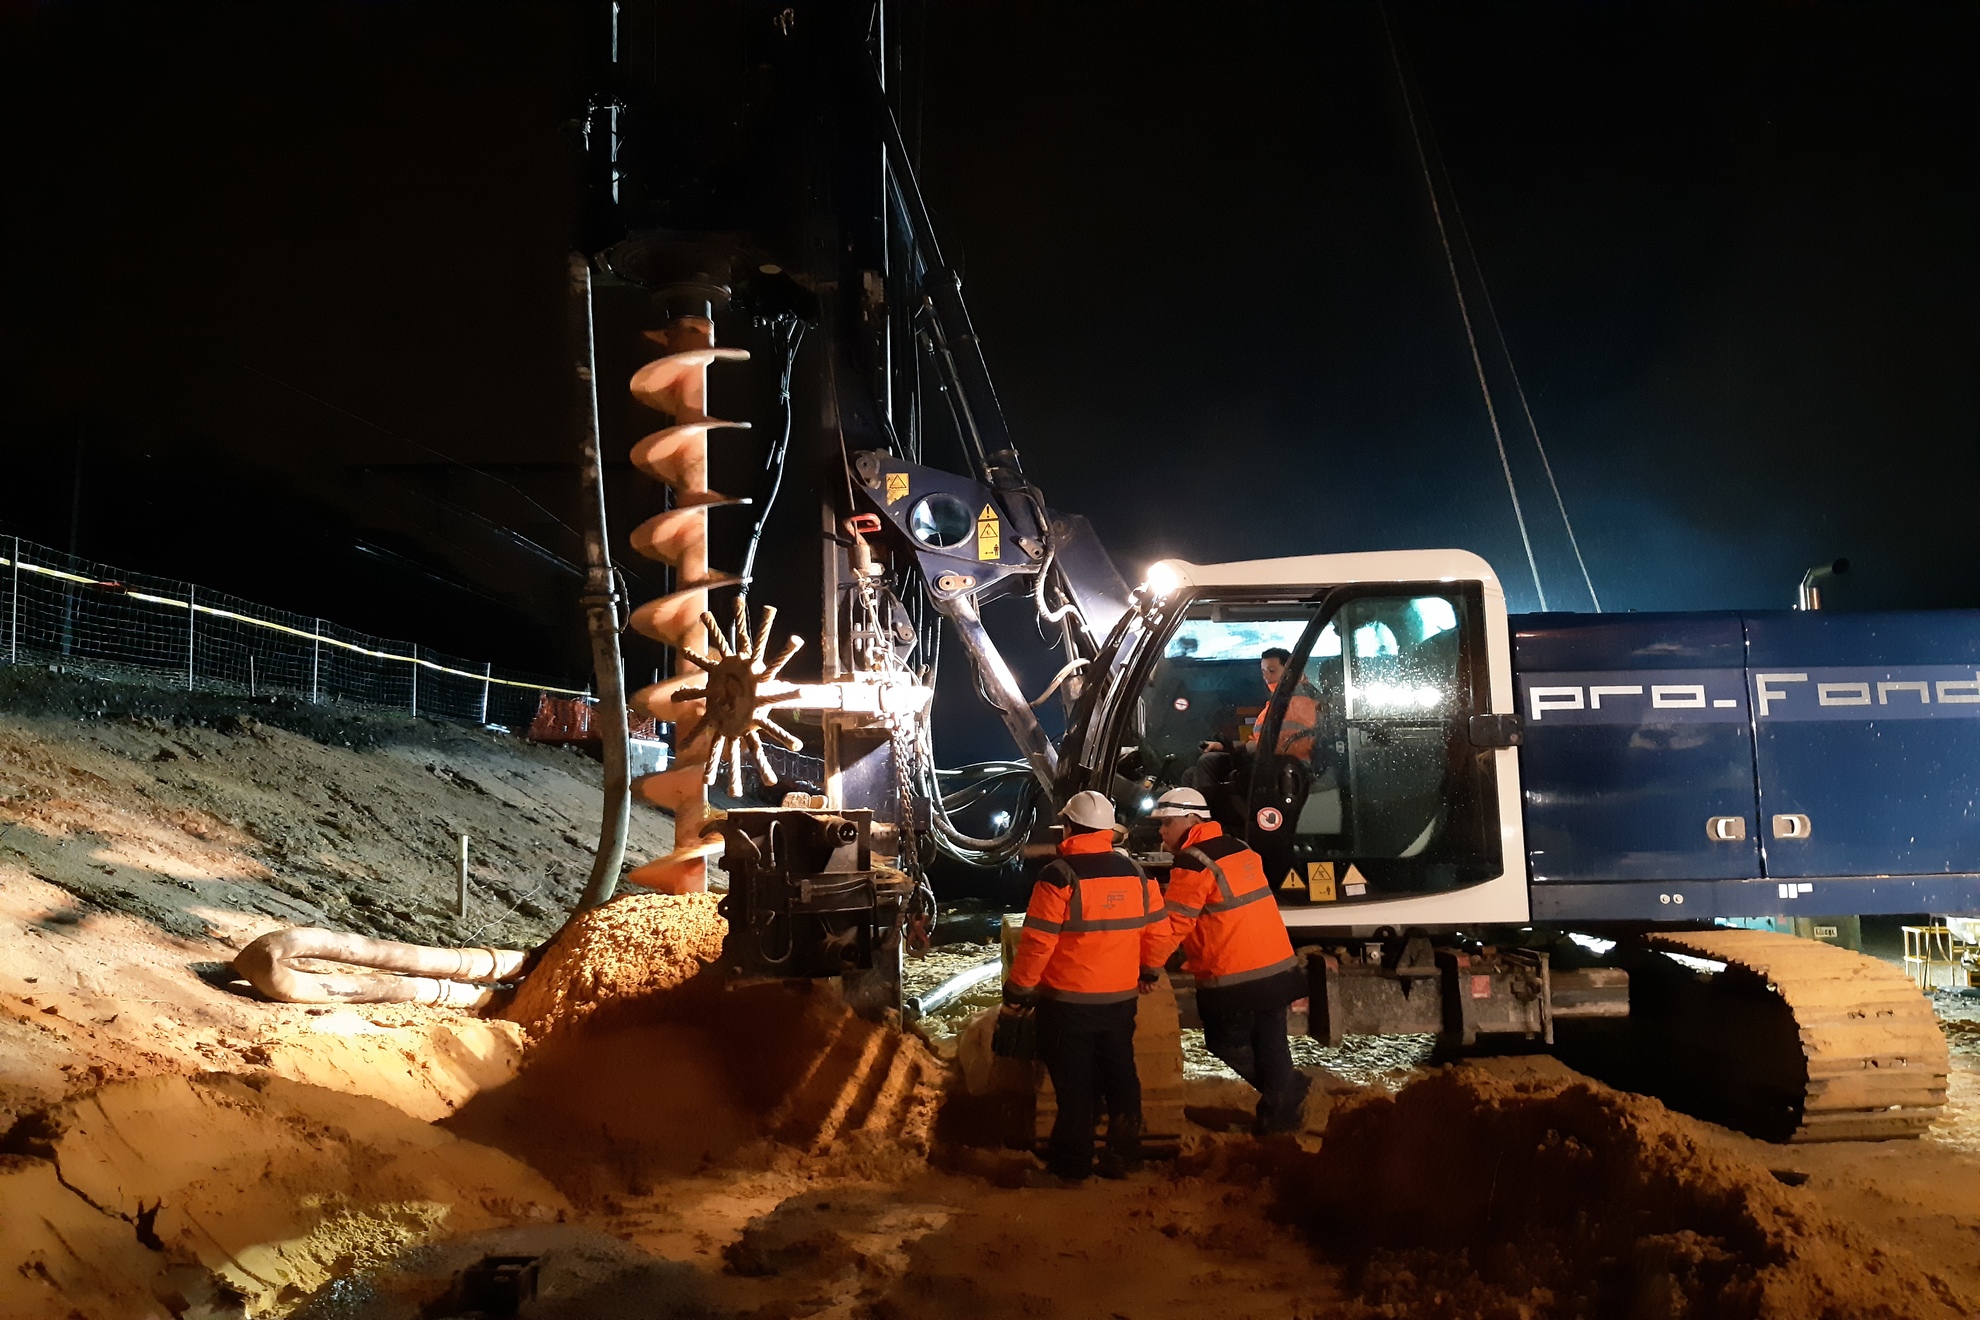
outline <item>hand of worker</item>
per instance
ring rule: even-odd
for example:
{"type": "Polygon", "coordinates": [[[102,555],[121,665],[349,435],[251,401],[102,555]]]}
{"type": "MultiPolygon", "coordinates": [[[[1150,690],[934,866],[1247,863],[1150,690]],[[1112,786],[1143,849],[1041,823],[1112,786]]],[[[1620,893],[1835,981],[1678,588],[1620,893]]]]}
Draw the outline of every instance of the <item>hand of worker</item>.
{"type": "Polygon", "coordinates": [[[1032,1012],[1031,1006],[1006,1003],[1001,1006],[999,1016],[1005,1019],[1022,1017],[1032,1012]]]}
{"type": "Polygon", "coordinates": [[[1159,983],[1159,972],[1151,974],[1144,972],[1138,982],[1137,987],[1138,994],[1143,995],[1153,994],[1159,983]]]}

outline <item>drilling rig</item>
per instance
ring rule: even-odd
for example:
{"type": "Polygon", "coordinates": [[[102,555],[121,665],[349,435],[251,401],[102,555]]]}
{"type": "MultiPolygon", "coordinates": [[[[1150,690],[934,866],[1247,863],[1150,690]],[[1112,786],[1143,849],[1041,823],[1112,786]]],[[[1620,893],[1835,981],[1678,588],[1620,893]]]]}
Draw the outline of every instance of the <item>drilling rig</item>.
{"type": "Polygon", "coordinates": [[[903,943],[929,909],[939,859],[1016,874],[1051,847],[1051,807],[1088,788],[1113,799],[1128,852],[1159,873],[1166,864],[1147,814],[1155,796],[1195,772],[1223,825],[1259,850],[1310,973],[1309,1032],[1332,1044],[1357,1033],[1432,1032],[1456,1046],[1627,1023],[1647,1083],[1771,1137],[1806,1139],[1918,1135],[1945,1100],[1946,1051],[1927,1003],[1897,971],[1842,946],[1848,921],[1869,912],[1980,911],[1980,845],[1962,806],[1980,789],[1980,614],[1510,615],[1492,566],[1463,550],[1418,550],[1152,565],[1131,588],[1085,519],[1053,507],[1025,473],[954,266],[946,259],[903,132],[887,4],[613,4],[595,9],[599,88],[582,113],[588,238],[605,443],[650,482],[632,548],[665,568],[668,589],[630,611],[630,627],[660,648],[660,676],[630,703],[674,728],[673,765],[634,784],[636,797],[675,816],[676,847],[629,877],[667,893],[704,889],[711,858],[727,872],[730,975],[837,977],[868,1012],[897,1008],[903,943]],[[994,710],[1013,742],[1010,760],[973,767],[960,794],[934,761],[943,640],[960,644],[974,695],[994,710]],[[984,617],[1004,599],[1057,642],[1058,671],[1040,697],[1026,695],[984,617]],[[1009,817],[985,835],[962,829],[954,808],[989,784],[1010,792],[1009,817]],[[775,400],[755,432],[713,415],[711,399],[775,400]],[[1289,743],[1278,734],[1296,690],[1322,713],[1315,735],[1289,743]],[[1295,681],[1257,692],[1258,655],[1282,648],[1295,681]],[[776,754],[802,749],[820,768],[795,778],[776,754]],[[1056,698],[1065,733],[1051,737],[1038,708],[1056,698]],[[1250,750],[1207,766],[1205,744],[1250,750]]]}

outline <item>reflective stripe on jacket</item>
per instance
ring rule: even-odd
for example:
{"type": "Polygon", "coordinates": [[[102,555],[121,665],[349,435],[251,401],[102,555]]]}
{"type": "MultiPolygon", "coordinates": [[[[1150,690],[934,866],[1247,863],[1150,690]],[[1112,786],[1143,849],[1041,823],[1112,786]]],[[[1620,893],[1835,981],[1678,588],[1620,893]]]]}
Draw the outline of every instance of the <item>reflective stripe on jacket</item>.
{"type": "Polygon", "coordinates": [[[1060,856],[1047,866],[1035,882],[1006,989],[1007,998],[1021,1001],[1040,996],[1072,1003],[1106,1003],[1132,999],[1144,974],[1156,974],[1171,944],[1161,890],[1126,855],[1113,849],[1111,831],[1095,831],[1071,836],[1060,845],[1060,856]]]}
{"type": "Polygon", "coordinates": [[[1185,838],[1170,875],[1167,900],[1171,938],[1185,950],[1185,966],[1202,988],[1220,988],[1274,976],[1296,966],[1292,946],[1258,854],[1226,835],[1215,821],[1196,825],[1185,838]]]}

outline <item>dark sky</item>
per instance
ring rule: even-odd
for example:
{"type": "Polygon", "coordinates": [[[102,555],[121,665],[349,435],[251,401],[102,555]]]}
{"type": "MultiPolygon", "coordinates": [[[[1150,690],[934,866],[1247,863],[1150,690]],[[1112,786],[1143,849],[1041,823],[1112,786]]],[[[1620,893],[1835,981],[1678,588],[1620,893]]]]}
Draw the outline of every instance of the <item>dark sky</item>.
{"type": "MultiPolygon", "coordinates": [[[[1394,5],[1392,16],[1598,590],[1610,609],[1785,607],[1803,567],[1847,554],[1858,572],[1833,598],[1857,607],[1980,604],[1974,507],[1980,494],[1980,291],[1971,7],[1567,4],[1394,5]]],[[[1369,6],[1228,6],[1184,25],[1099,6],[938,6],[931,44],[926,164],[1031,461],[1048,491],[1089,511],[1125,563],[1172,553],[1203,559],[1449,543],[1481,551],[1500,569],[1516,609],[1536,606],[1375,10],[1369,6]]],[[[1553,605],[1589,608],[1515,403],[1498,379],[1500,411],[1553,605]]]]}
{"type": "MultiPolygon", "coordinates": [[[[546,5],[15,5],[0,21],[0,524],[64,546],[81,440],[83,552],[478,657],[569,672],[582,654],[568,574],[574,501],[561,266],[576,216],[565,122],[586,90],[569,7],[546,5]]],[[[1393,4],[1397,43],[1471,242],[1605,607],[1649,610],[1787,606],[1803,567],[1847,554],[1857,570],[1832,599],[1850,607],[1980,605],[1979,197],[1971,82],[1980,12],[1966,6],[1575,3],[1393,4]]],[[[1493,560],[1517,610],[1536,606],[1375,7],[1368,5],[899,3],[926,183],[1030,469],[1056,505],[1091,515],[1131,578],[1159,554],[1207,560],[1401,546],[1464,545],[1493,560]]],[[[1588,607],[1475,281],[1468,283],[1551,603],[1588,607]]],[[[767,420],[760,378],[736,376],[724,412],[767,420]]],[[[622,518],[651,511],[652,491],[627,481],[616,493],[622,518]]],[[[682,52],[682,87],[727,76],[682,52]]]]}

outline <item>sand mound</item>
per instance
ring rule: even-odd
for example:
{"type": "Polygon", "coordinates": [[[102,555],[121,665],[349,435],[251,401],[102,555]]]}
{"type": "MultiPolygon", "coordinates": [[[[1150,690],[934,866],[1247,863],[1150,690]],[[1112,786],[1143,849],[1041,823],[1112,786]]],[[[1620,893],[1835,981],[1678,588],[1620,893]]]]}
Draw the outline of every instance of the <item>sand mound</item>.
{"type": "Polygon", "coordinates": [[[628,894],[576,918],[558,936],[500,1015],[522,1025],[533,1040],[541,1041],[584,1027],[603,1012],[608,1019],[647,1004],[655,998],[688,982],[719,957],[727,925],[716,909],[718,895],[702,893],[682,895],[628,894]]]}
{"type": "Polygon", "coordinates": [[[712,974],[635,1004],[610,1005],[582,1031],[557,1032],[532,1049],[515,1081],[480,1094],[444,1124],[464,1137],[509,1151],[543,1172],[571,1197],[591,1204],[650,1191],[657,1181],[732,1161],[760,1161],[765,1141],[811,1154],[866,1161],[877,1176],[925,1158],[946,1071],[918,1039],[854,1015],[831,985],[723,987],[712,974]]]}
{"type": "Polygon", "coordinates": [[[1290,1209],[1351,1272],[1362,1300],[1379,1314],[1447,1317],[1695,1317],[1715,1320],[1857,1320],[1862,1317],[1950,1317],[1967,1313],[1944,1280],[1823,1213],[1812,1198],[1780,1183],[1765,1166],[1704,1144],[1656,1101],[1613,1091],[1556,1067],[1508,1077],[1470,1066],[1446,1070],[1390,1096],[1377,1094],[1346,1105],[1331,1118],[1321,1153],[1288,1172],[1281,1184],[1290,1209]]]}
{"type": "Polygon", "coordinates": [[[176,1313],[282,1315],[334,1277],[379,1264],[429,1240],[511,1224],[553,1221],[569,1210],[567,1203],[543,1178],[499,1152],[461,1141],[384,1103],[273,1077],[208,1074],[123,1082],[22,1117],[0,1140],[0,1314],[12,1317],[123,1317],[176,1313]]]}
{"type": "Polygon", "coordinates": [[[853,1014],[831,983],[729,985],[711,969],[726,929],[713,895],[641,895],[621,898],[573,922],[525,979],[504,1015],[524,1026],[532,1045],[516,1080],[483,1092],[446,1122],[450,1130],[515,1154],[587,1204],[648,1191],[656,1181],[732,1160],[763,1158],[762,1141],[888,1172],[926,1155],[946,1070],[920,1040],[853,1014]]]}

